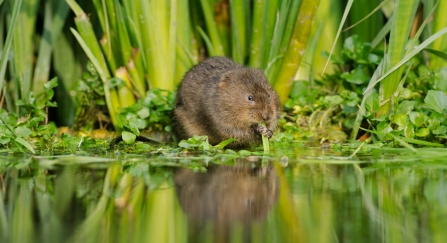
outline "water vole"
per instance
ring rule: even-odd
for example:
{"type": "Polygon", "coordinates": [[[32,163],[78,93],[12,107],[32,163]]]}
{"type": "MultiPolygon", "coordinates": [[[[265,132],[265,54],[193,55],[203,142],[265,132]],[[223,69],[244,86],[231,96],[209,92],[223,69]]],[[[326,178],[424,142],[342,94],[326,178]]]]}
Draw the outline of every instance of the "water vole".
{"type": "Polygon", "coordinates": [[[238,64],[229,58],[223,57],[214,57],[201,62],[186,73],[178,90],[174,113],[174,127],[180,139],[186,139],[195,135],[207,135],[210,143],[214,145],[229,138],[236,138],[235,142],[231,143],[226,147],[237,148],[244,147],[261,141],[261,134],[271,137],[277,124],[280,108],[279,98],[267,80],[263,70],[248,68],[238,64]],[[260,122],[265,122],[266,128],[259,126],[260,122]]]}

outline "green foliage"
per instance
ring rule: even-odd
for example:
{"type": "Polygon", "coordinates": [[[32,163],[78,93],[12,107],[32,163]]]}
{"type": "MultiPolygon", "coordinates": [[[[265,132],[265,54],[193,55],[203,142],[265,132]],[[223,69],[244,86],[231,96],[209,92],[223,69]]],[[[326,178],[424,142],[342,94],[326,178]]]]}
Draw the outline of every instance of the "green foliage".
{"type": "Polygon", "coordinates": [[[139,134],[139,130],[144,128],[150,131],[164,131],[169,132],[173,129],[171,129],[173,110],[175,99],[175,93],[154,88],[146,92],[146,96],[137,101],[134,105],[121,109],[119,118],[124,127],[124,129],[132,132],[138,136],[139,134]]]}
{"type": "Polygon", "coordinates": [[[234,138],[222,141],[222,142],[214,146],[210,145],[208,141],[208,137],[206,136],[198,136],[196,135],[188,139],[180,141],[178,145],[179,147],[187,149],[197,149],[205,151],[216,150],[222,150],[225,146],[234,141],[234,138]]]}
{"type": "Polygon", "coordinates": [[[8,112],[2,109],[0,112],[0,133],[4,134],[0,139],[0,144],[5,147],[10,148],[16,148],[24,152],[23,147],[35,154],[35,151],[29,140],[31,138],[39,138],[39,143],[44,143],[50,139],[53,135],[57,134],[57,129],[53,123],[45,124],[48,119],[46,110],[50,107],[56,107],[55,103],[51,101],[54,95],[53,88],[57,86],[57,78],[55,78],[44,84],[44,91],[36,96],[31,92],[25,101],[19,100],[17,103],[21,111],[20,116],[12,112],[8,112]]]}
{"type": "MultiPolygon", "coordinates": [[[[362,41],[356,36],[351,36],[345,40],[341,57],[334,56],[330,58],[338,67],[334,74],[324,76],[322,80],[317,80],[313,83],[305,81],[296,81],[291,90],[289,99],[285,104],[285,109],[288,113],[287,119],[291,119],[300,128],[295,128],[287,123],[283,124],[284,133],[295,134],[288,139],[307,138],[311,137],[316,140],[339,141],[341,129],[348,134],[352,129],[358,112],[362,114],[366,122],[362,125],[375,129],[369,141],[395,142],[402,146],[409,143],[428,146],[437,146],[445,142],[447,110],[447,96],[443,90],[432,90],[432,87],[444,88],[444,69],[430,70],[416,58],[412,59],[411,63],[407,65],[406,83],[401,85],[396,95],[391,113],[387,115],[377,115],[380,108],[380,100],[378,91],[374,91],[365,99],[364,109],[359,110],[364,91],[368,86],[368,82],[381,60],[380,52],[373,51],[370,44],[362,41]],[[334,133],[338,129],[339,133],[334,133]]],[[[284,134],[280,134],[276,140],[285,139],[284,134]]]]}
{"type": "MultiPolygon", "coordinates": [[[[332,141],[342,141],[347,137],[341,130],[348,131],[352,129],[364,90],[367,86],[367,82],[376,68],[381,59],[380,55],[372,51],[370,43],[364,42],[354,35],[346,39],[343,45],[340,57],[332,55],[331,59],[336,65],[335,73],[330,75],[326,75],[320,80],[315,80],[314,82],[302,81],[295,81],[292,86],[289,98],[284,104],[284,108],[290,115],[289,119],[295,120],[300,130],[306,130],[293,134],[302,134],[302,138],[314,137],[315,141],[321,139],[332,141]]],[[[372,115],[371,108],[378,108],[378,103],[374,100],[370,100],[367,104],[369,114],[372,115]]]]}

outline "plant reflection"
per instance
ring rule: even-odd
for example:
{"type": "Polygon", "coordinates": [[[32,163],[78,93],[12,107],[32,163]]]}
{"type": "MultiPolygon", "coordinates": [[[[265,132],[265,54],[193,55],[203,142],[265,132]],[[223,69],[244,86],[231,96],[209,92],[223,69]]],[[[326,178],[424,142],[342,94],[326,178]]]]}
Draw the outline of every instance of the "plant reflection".
{"type": "Polygon", "coordinates": [[[181,162],[164,165],[154,165],[147,161],[112,163],[76,164],[45,168],[35,161],[28,161],[24,163],[0,162],[0,242],[90,243],[105,242],[129,243],[150,242],[370,242],[447,242],[447,233],[444,229],[447,224],[447,197],[446,168],[444,164],[433,165],[423,164],[395,163],[385,166],[381,164],[310,164],[290,163],[285,169],[277,163],[261,163],[235,159],[226,160],[224,164],[181,162]],[[179,165],[207,170],[199,173],[179,165]]]}

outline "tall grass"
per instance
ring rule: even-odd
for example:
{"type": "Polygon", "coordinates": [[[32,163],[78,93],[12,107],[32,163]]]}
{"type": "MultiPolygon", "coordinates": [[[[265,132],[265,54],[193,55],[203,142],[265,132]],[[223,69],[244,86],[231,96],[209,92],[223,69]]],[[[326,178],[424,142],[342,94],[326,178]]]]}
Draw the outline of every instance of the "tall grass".
{"type": "MultiPolygon", "coordinates": [[[[237,0],[228,1],[228,13],[230,20],[229,27],[221,27],[225,22],[223,17],[212,19],[214,9],[211,1],[201,1],[201,4],[206,21],[207,33],[201,32],[205,40],[207,49],[210,55],[228,55],[238,62],[247,64],[252,67],[264,69],[267,77],[278,93],[282,103],[287,99],[289,90],[307,46],[311,28],[319,2],[306,0],[301,1],[279,0],[270,1],[264,0],[256,1],[251,10],[247,1],[237,0]],[[224,43],[231,39],[229,50],[224,43]],[[230,32],[224,31],[230,28],[230,32]]],[[[217,3],[225,12],[226,1],[217,3]]],[[[218,16],[225,16],[224,12],[218,16]]]]}
{"type": "MultiPolygon", "coordinates": [[[[412,25],[408,24],[413,22],[419,2],[418,0],[398,0],[396,3],[393,15],[391,18],[391,27],[389,45],[387,54],[385,58],[385,73],[393,67],[401,60],[403,59],[405,53],[405,49],[409,40],[409,36],[412,25]]],[[[384,79],[380,85],[379,96],[381,106],[378,112],[378,116],[382,115],[386,115],[390,112],[393,102],[393,96],[397,89],[405,67],[401,67],[384,79]]]]}
{"type": "MultiPolygon", "coordinates": [[[[428,7],[435,5],[433,4],[438,3],[438,5],[433,15],[433,20],[428,29],[429,35],[437,32],[441,30],[447,26],[447,15],[445,14],[447,10],[447,1],[440,1],[430,0],[426,2],[427,6],[426,12],[429,12],[431,8],[428,7]]],[[[439,51],[442,53],[447,53],[447,36],[445,35],[435,40],[431,46],[432,49],[439,51]]],[[[430,55],[430,67],[433,68],[443,68],[441,67],[447,68],[447,64],[446,60],[434,55],[430,55]]]]}
{"type": "MultiPolygon", "coordinates": [[[[4,45],[2,47],[2,53],[0,61],[0,95],[4,95],[8,94],[4,91],[5,78],[7,62],[12,46],[13,34],[16,27],[17,20],[20,9],[21,8],[22,0],[17,0],[19,1],[15,1],[12,12],[12,16],[10,19],[10,23],[8,27],[8,31],[4,45]]],[[[8,108],[10,109],[13,107],[9,106],[8,108]]]]}
{"type": "Polygon", "coordinates": [[[127,107],[135,103],[136,99],[144,97],[147,90],[151,88],[159,88],[173,91],[184,73],[197,62],[197,52],[193,48],[193,39],[190,21],[184,12],[188,7],[188,1],[184,0],[148,1],[105,1],[97,0],[93,2],[100,22],[102,34],[101,41],[97,41],[93,26],[88,19],[87,15],[74,0],[66,0],[77,15],[77,25],[78,31],[72,30],[78,40],[99,73],[104,85],[106,103],[115,128],[119,130],[122,126],[116,118],[120,108],[127,107]],[[110,81],[114,76],[123,82],[116,87],[111,87],[110,81]]]}

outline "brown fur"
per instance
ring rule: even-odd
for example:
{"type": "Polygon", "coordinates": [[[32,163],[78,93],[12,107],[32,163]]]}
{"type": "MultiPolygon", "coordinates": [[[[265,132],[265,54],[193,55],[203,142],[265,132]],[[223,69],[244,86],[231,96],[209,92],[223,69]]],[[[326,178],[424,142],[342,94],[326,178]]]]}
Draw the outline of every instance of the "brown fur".
{"type": "Polygon", "coordinates": [[[214,145],[229,138],[235,138],[236,141],[227,146],[233,148],[244,147],[261,141],[261,133],[271,136],[276,127],[280,109],[279,98],[267,80],[262,70],[244,67],[225,57],[215,57],[206,60],[193,67],[185,76],[178,90],[174,113],[175,128],[180,139],[186,139],[195,135],[207,135],[210,143],[214,145]],[[267,130],[258,128],[260,122],[266,122],[267,130]],[[249,95],[253,95],[253,102],[248,99],[249,95]]]}

